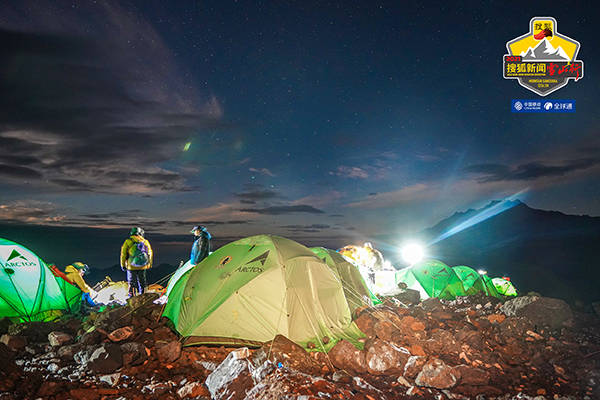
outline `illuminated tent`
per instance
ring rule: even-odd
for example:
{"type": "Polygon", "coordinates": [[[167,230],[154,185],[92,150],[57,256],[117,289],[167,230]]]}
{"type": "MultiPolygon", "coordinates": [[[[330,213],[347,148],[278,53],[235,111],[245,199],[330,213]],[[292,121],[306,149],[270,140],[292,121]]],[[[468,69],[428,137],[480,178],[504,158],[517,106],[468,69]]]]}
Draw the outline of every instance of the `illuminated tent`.
{"type": "Polygon", "coordinates": [[[498,293],[505,296],[517,296],[517,291],[513,284],[508,280],[503,278],[497,277],[498,278],[493,278],[492,281],[498,293]]]}
{"type": "Polygon", "coordinates": [[[467,295],[460,279],[452,269],[441,261],[433,260],[427,260],[396,272],[396,283],[404,282],[410,289],[419,291],[422,299],[433,297],[445,299],[453,299],[457,296],[463,296],[467,295]]]}
{"type": "Polygon", "coordinates": [[[272,235],[258,235],[232,242],[218,249],[193,268],[184,272],[176,282],[171,282],[168,300],[163,315],[169,318],[188,345],[208,343],[258,346],[273,339],[279,333],[308,349],[313,342],[317,350],[329,350],[339,339],[347,339],[359,346],[358,339],[364,335],[351,320],[351,314],[340,279],[334,274],[329,266],[307,248],[291,240],[272,235]]]}
{"type": "Polygon", "coordinates": [[[0,318],[5,317],[20,321],[42,321],[55,319],[62,311],[74,312],[79,309],[81,302],[81,291],[61,278],[55,276],[43,260],[30,250],[12,241],[0,238],[0,318]]]}
{"type": "Polygon", "coordinates": [[[489,296],[499,297],[498,293],[490,279],[484,274],[482,275],[473,269],[467,266],[456,266],[451,268],[462,282],[466,295],[473,295],[481,292],[489,296]]]}
{"type": "Polygon", "coordinates": [[[340,280],[343,288],[345,297],[352,312],[357,308],[364,305],[370,306],[381,303],[370,291],[361,274],[357,267],[348,261],[340,254],[337,251],[320,247],[314,247],[309,249],[326,263],[340,280]]]}

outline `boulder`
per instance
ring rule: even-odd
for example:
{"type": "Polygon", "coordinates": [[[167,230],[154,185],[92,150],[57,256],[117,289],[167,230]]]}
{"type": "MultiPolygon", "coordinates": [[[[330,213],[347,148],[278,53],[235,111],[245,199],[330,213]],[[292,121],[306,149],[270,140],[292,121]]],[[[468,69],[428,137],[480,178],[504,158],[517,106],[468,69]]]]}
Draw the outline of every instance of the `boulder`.
{"type": "Polygon", "coordinates": [[[367,371],[367,367],[365,353],[346,340],[340,340],[328,353],[328,355],[335,367],[339,369],[353,372],[359,374],[365,373],[367,371]]]}
{"type": "Polygon", "coordinates": [[[563,300],[545,297],[531,296],[525,296],[523,297],[517,297],[508,301],[501,306],[501,311],[507,316],[523,317],[528,319],[535,325],[539,327],[545,326],[553,329],[557,329],[563,326],[563,324],[573,318],[573,314],[569,305],[563,300]]]}
{"type": "Polygon", "coordinates": [[[453,387],[457,384],[459,376],[457,372],[452,368],[447,365],[440,359],[434,358],[425,364],[415,380],[415,384],[419,386],[429,387],[439,389],[448,389],[453,387]]]}
{"type": "Polygon", "coordinates": [[[394,298],[405,304],[416,304],[420,302],[420,295],[419,291],[411,289],[405,288],[404,289],[400,289],[400,292],[394,295],[394,298]]]}
{"type": "Polygon", "coordinates": [[[367,337],[372,338],[376,336],[375,326],[379,320],[371,314],[371,313],[367,311],[362,313],[355,321],[355,322],[358,327],[367,337]]]}
{"type": "Polygon", "coordinates": [[[417,355],[409,357],[404,367],[404,371],[403,376],[407,378],[414,379],[419,373],[423,368],[427,360],[427,358],[423,356],[418,356],[417,355]]]}
{"type": "Polygon", "coordinates": [[[68,344],[72,342],[73,338],[72,336],[66,333],[58,331],[53,331],[48,334],[48,340],[51,346],[55,347],[58,346],[62,346],[68,344]]]}
{"type": "Polygon", "coordinates": [[[122,366],[122,353],[120,348],[117,344],[105,343],[96,348],[90,357],[87,363],[87,368],[96,373],[108,374],[114,372],[122,366]]]}
{"type": "Polygon", "coordinates": [[[175,361],[180,357],[181,353],[181,349],[182,347],[181,342],[177,341],[173,341],[169,342],[162,342],[156,343],[157,354],[160,362],[165,363],[171,363],[175,361]]]}
{"type": "Polygon", "coordinates": [[[394,328],[393,324],[389,321],[383,320],[381,320],[376,323],[374,328],[375,330],[376,337],[382,340],[387,341],[391,341],[392,339],[392,335],[394,328]]]}
{"type": "Polygon", "coordinates": [[[211,394],[201,382],[188,382],[177,390],[177,394],[181,399],[188,398],[196,398],[200,396],[207,396],[211,394]]]}
{"type": "Polygon", "coordinates": [[[250,361],[246,358],[238,359],[239,353],[234,352],[230,353],[225,359],[206,379],[205,383],[213,400],[219,400],[223,399],[234,400],[243,400],[246,396],[246,390],[255,385],[252,376],[252,372],[253,367],[250,361]]]}
{"type": "Polygon", "coordinates": [[[320,367],[309,354],[300,346],[283,335],[277,335],[272,342],[267,342],[262,348],[258,350],[258,354],[255,354],[254,361],[255,364],[262,364],[266,359],[266,357],[276,365],[281,362],[283,366],[312,375],[319,373],[320,367]]]}
{"type": "Polygon", "coordinates": [[[488,371],[481,369],[462,364],[454,367],[455,372],[457,372],[460,377],[460,382],[465,385],[480,386],[484,386],[489,384],[490,378],[490,374],[488,371]]]}
{"type": "Polygon", "coordinates": [[[70,344],[72,345],[68,345],[60,347],[57,351],[57,355],[61,358],[65,360],[71,360],[77,352],[81,350],[82,346],[79,344],[70,344]]]}
{"type": "Polygon", "coordinates": [[[94,322],[94,326],[98,329],[101,329],[106,332],[111,332],[119,328],[126,326],[131,325],[132,318],[131,311],[128,307],[118,306],[112,309],[102,312],[98,314],[94,322]]]}
{"type": "Polygon", "coordinates": [[[121,377],[121,373],[112,373],[114,374],[109,374],[101,376],[100,376],[99,380],[102,382],[107,383],[109,386],[113,386],[117,385],[121,377]]]}
{"type": "Polygon", "coordinates": [[[27,342],[26,337],[7,334],[5,334],[0,337],[0,342],[7,346],[11,351],[19,351],[25,348],[27,342]]]}
{"type": "Polygon", "coordinates": [[[79,342],[83,345],[94,345],[99,344],[102,340],[102,336],[98,331],[94,330],[91,331],[87,332],[86,332],[79,338],[79,342]]]}
{"type": "Polygon", "coordinates": [[[375,339],[366,343],[366,355],[365,355],[368,372],[375,375],[398,374],[402,372],[406,363],[410,357],[410,353],[407,349],[400,347],[388,342],[379,339],[375,339]]]}
{"type": "Polygon", "coordinates": [[[111,332],[108,336],[109,339],[113,342],[120,342],[125,340],[129,338],[133,335],[134,331],[132,326],[124,326],[126,327],[119,328],[111,332]]]}
{"type": "Polygon", "coordinates": [[[143,363],[147,360],[148,356],[148,350],[144,344],[135,342],[130,342],[128,343],[121,344],[120,348],[122,353],[123,360],[123,364],[128,366],[132,366],[139,365],[143,363]]]}
{"type": "Polygon", "coordinates": [[[150,312],[154,301],[160,297],[160,295],[156,293],[152,292],[148,292],[140,295],[134,296],[127,299],[127,304],[131,310],[136,310],[147,307],[149,309],[146,311],[150,312]]]}

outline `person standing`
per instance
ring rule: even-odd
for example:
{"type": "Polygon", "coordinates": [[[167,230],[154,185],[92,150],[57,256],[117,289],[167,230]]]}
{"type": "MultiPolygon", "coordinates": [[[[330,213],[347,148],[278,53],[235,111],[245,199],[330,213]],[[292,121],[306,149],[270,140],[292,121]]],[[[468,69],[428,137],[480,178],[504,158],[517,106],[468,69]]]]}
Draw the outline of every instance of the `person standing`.
{"type": "Polygon", "coordinates": [[[195,241],[193,242],[190,258],[190,264],[196,265],[209,255],[210,251],[210,245],[211,235],[203,225],[198,225],[193,227],[190,233],[194,234],[195,241]]]}
{"type": "Polygon", "coordinates": [[[129,287],[129,295],[141,294],[145,292],[147,284],[146,271],[152,267],[153,257],[153,252],[150,243],[144,236],[145,232],[141,227],[133,227],[130,232],[130,237],[126,239],[121,248],[120,264],[123,271],[127,273],[127,280],[129,287]]]}

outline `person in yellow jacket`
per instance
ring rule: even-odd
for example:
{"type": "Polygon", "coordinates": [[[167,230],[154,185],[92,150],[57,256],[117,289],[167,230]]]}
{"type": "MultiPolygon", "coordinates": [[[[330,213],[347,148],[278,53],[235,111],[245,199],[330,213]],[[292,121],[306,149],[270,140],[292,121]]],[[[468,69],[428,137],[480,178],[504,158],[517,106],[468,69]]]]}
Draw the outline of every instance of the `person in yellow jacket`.
{"type": "Polygon", "coordinates": [[[82,292],[82,300],[88,305],[92,307],[97,306],[93,299],[97,293],[84,281],[83,276],[88,272],[88,265],[78,261],[72,264],[65,267],[65,275],[68,281],[73,284],[77,286],[82,292]]]}
{"type": "Polygon", "coordinates": [[[122,270],[127,272],[127,280],[129,287],[129,293],[131,297],[136,294],[141,294],[145,292],[147,284],[146,275],[146,270],[152,267],[153,257],[153,252],[149,242],[144,237],[144,230],[140,227],[133,227],[130,232],[130,237],[126,239],[121,248],[120,265],[122,270]]]}

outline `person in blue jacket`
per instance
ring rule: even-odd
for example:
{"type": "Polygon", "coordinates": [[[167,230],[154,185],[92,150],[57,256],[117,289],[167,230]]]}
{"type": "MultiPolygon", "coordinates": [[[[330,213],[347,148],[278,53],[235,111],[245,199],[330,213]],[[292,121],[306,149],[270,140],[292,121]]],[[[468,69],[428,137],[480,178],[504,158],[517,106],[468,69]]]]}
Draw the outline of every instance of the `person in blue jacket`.
{"type": "Polygon", "coordinates": [[[192,247],[190,258],[190,264],[196,265],[209,255],[210,249],[210,245],[211,235],[204,226],[200,225],[194,227],[190,232],[194,234],[195,240],[192,247]]]}

